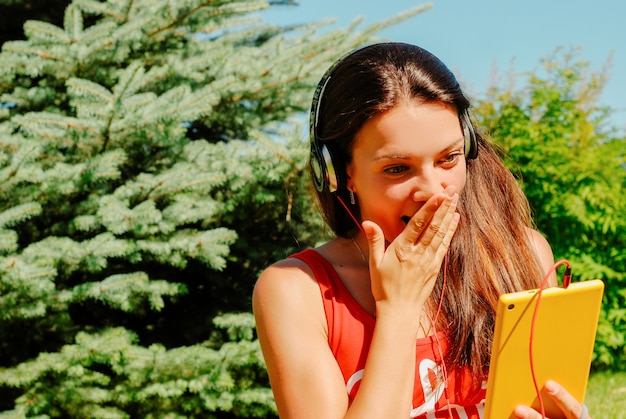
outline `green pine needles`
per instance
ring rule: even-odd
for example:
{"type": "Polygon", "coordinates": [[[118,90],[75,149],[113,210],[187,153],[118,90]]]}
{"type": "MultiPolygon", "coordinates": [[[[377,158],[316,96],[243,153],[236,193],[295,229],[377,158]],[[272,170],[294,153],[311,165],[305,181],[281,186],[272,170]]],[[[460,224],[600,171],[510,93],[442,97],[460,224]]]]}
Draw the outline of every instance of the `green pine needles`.
{"type": "MultiPolygon", "coordinates": [[[[271,262],[322,239],[325,233],[306,190],[307,143],[299,114],[307,111],[313,87],[325,67],[345,50],[369,41],[375,32],[426,9],[421,6],[357,33],[354,28],[318,32],[326,23],[281,28],[264,23],[257,12],[270,6],[263,0],[67,0],[62,20],[37,2],[43,20],[26,20],[20,33],[9,34],[0,56],[0,320],[0,417],[126,418],[141,417],[274,417],[275,408],[250,315],[250,295],[258,273],[271,262]]],[[[16,1],[11,10],[20,10],[16,1]]]]}

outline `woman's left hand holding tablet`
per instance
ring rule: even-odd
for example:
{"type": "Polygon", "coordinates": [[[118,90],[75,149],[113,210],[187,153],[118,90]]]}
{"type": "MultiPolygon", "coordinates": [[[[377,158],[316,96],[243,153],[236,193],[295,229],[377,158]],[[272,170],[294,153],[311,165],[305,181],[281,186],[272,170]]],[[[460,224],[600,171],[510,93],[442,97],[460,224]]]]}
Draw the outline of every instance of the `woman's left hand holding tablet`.
{"type": "MultiPolygon", "coordinates": [[[[564,388],[559,384],[550,380],[546,382],[544,388],[545,392],[561,410],[567,419],[590,419],[590,417],[585,406],[578,401],[564,388]]],[[[542,419],[542,414],[529,407],[520,405],[514,411],[514,417],[521,419],[542,419]]]]}

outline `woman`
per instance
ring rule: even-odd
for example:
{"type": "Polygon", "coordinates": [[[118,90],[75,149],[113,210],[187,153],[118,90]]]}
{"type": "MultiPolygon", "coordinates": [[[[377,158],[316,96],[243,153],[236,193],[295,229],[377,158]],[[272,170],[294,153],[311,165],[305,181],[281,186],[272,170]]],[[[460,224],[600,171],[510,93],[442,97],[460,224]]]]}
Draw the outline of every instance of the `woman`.
{"type": "MultiPolygon", "coordinates": [[[[380,43],[352,51],[329,69],[318,86],[311,111],[311,171],[324,218],[337,237],[315,249],[305,250],[264,270],[256,285],[253,300],[258,332],[279,413],[284,418],[338,418],[349,417],[394,418],[449,417],[481,418],[486,391],[486,382],[498,295],[537,287],[555,262],[548,242],[532,228],[527,200],[510,172],[503,165],[492,145],[475,132],[468,115],[469,103],[454,76],[438,58],[416,46],[398,43],[380,43]]],[[[555,382],[547,385],[568,417],[578,418],[583,407],[555,382]]],[[[542,417],[536,411],[520,405],[515,412],[519,418],[542,417]]]]}

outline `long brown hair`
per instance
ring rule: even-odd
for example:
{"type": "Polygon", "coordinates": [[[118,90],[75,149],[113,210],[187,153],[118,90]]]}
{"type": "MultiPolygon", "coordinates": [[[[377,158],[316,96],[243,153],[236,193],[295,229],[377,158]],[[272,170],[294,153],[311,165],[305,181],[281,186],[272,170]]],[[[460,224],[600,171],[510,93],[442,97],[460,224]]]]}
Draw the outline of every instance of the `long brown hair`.
{"type": "MultiPolygon", "coordinates": [[[[528,202],[512,174],[504,165],[496,148],[477,132],[477,158],[467,161],[467,180],[457,208],[461,218],[445,262],[446,287],[443,291],[443,265],[430,302],[433,310],[443,292],[443,308],[436,326],[445,330],[450,343],[446,363],[451,367],[468,366],[476,380],[481,379],[488,368],[498,296],[502,293],[535,288],[542,279],[542,271],[529,234],[531,220],[528,202]]],[[[318,142],[327,146],[331,152],[336,171],[345,177],[345,166],[351,162],[354,137],[367,120],[408,100],[420,103],[442,103],[454,106],[459,114],[466,112],[471,105],[453,74],[437,57],[415,45],[399,43],[380,43],[361,48],[344,58],[335,66],[320,98],[316,130],[318,142]]],[[[347,238],[355,236],[360,231],[337,198],[348,200],[348,191],[343,187],[332,194],[327,188],[316,193],[325,219],[336,235],[347,238]]],[[[359,218],[358,204],[353,212],[359,218]]]]}

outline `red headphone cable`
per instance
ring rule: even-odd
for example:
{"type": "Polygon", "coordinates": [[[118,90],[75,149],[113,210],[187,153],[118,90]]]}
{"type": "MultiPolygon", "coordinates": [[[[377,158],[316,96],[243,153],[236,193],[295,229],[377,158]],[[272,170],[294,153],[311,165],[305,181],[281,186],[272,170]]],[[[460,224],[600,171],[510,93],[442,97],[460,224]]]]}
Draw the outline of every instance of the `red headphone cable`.
{"type": "Polygon", "coordinates": [[[537,381],[534,363],[533,342],[534,344],[535,326],[542,293],[546,286],[548,281],[557,268],[561,265],[566,264],[566,269],[563,278],[563,288],[567,288],[571,281],[571,265],[569,261],[563,259],[556,262],[547,273],[544,278],[537,293],[537,297],[531,321],[529,348],[529,357],[531,373],[535,389],[539,403],[540,412],[543,419],[545,419],[545,408],[540,390],[537,381]]]}
{"type": "Polygon", "coordinates": [[[337,193],[335,196],[345,209],[351,218],[352,219],[363,234],[366,237],[365,232],[361,224],[356,218],[340,196],[337,193]]]}
{"type": "MultiPolygon", "coordinates": [[[[540,390],[537,381],[534,365],[534,358],[533,347],[535,331],[535,326],[542,293],[546,286],[549,279],[558,267],[565,264],[566,268],[563,278],[563,288],[567,288],[571,281],[571,265],[569,261],[563,259],[556,262],[547,273],[544,278],[537,293],[537,300],[535,305],[531,322],[531,327],[529,345],[529,354],[531,373],[535,390],[539,401],[541,417],[545,419],[545,408],[540,390]]],[[[444,390],[447,401],[447,405],[450,418],[452,414],[447,392],[448,390],[448,381],[447,370],[443,354],[436,327],[436,322],[442,308],[443,298],[446,284],[447,270],[447,252],[444,262],[444,273],[443,278],[442,291],[436,314],[434,319],[426,312],[432,325],[434,334],[442,364],[442,370],[444,382],[444,390]]],[[[337,198],[364,235],[365,231],[342,199],[337,194],[337,198]]]]}
{"type": "MultiPolygon", "coordinates": [[[[444,268],[442,289],[440,299],[434,320],[425,309],[424,311],[430,320],[433,330],[434,336],[441,361],[441,365],[444,384],[444,391],[449,417],[452,419],[453,417],[449,401],[448,388],[448,375],[442,348],[436,327],[436,322],[442,309],[444,293],[446,285],[447,271],[447,262],[448,254],[446,253],[444,260],[444,268]]],[[[341,197],[337,193],[336,197],[363,234],[365,235],[365,232],[363,228],[341,197]]]]}

